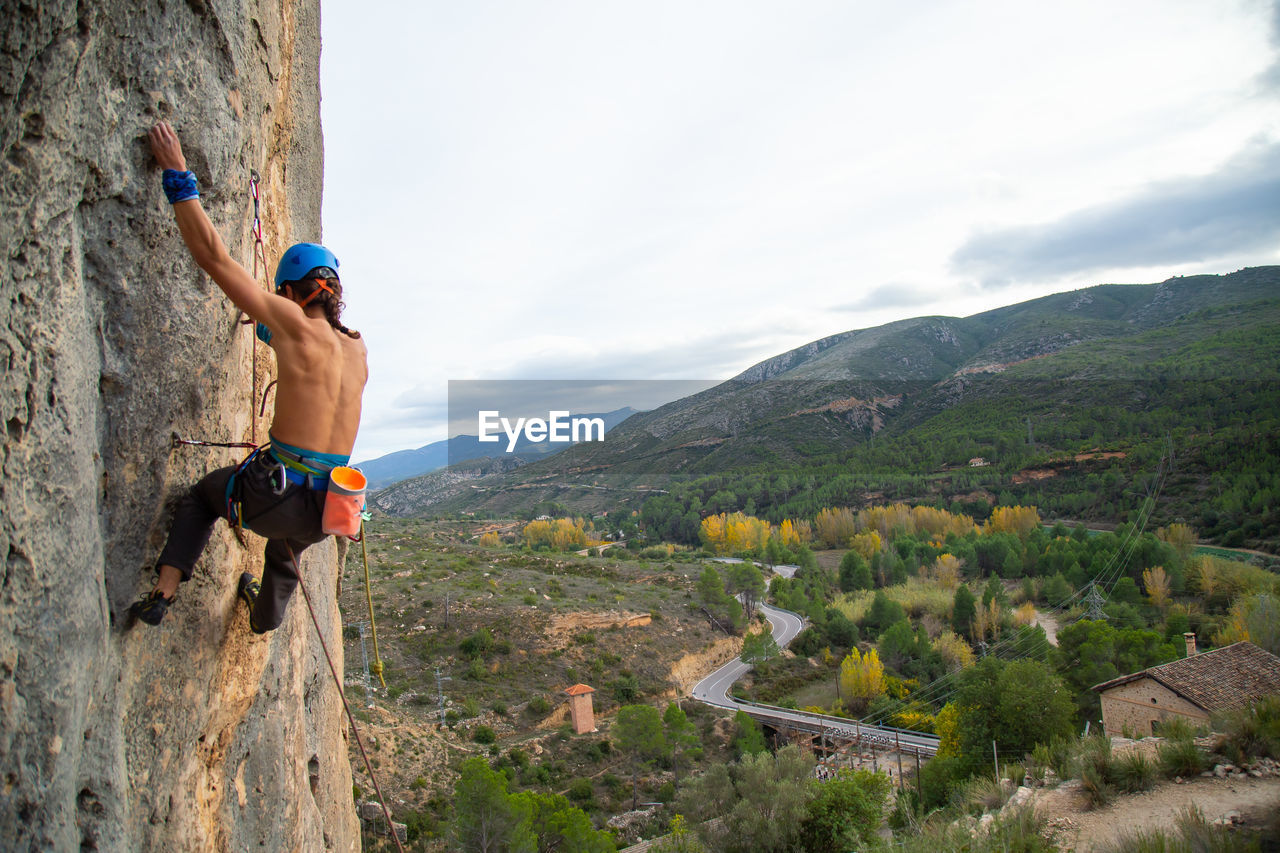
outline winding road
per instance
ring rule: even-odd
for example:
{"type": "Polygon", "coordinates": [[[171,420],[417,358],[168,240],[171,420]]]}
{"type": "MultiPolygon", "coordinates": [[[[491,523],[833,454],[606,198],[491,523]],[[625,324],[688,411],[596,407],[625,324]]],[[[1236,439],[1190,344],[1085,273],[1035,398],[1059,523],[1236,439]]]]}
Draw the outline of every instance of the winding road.
{"type": "MultiPolygon", "coordinates": [[[[937,737],[917,732],[889,727],[868,725],[855,720],[736,700],[728,694],[732,685],[753,667],[736,659],[725,664],[695,685],[691,693],[692,698],[716,707],[744,711],[759,721],[773,725],[844,737],[884,748],[893,748],[925,755],[936,754],[939,741],[937,737]]],[[[760,608],[772,626],[772,636],[780,648],[785,648],[803,628],[804,620],[798,614],[761,603],[760,608]]],[[[774,570],[788,577],[794,574],[796,566],[775,566],[774,570]]],[[[741,562],[728,558],[721,558],[719,562],[741,562]]]]}

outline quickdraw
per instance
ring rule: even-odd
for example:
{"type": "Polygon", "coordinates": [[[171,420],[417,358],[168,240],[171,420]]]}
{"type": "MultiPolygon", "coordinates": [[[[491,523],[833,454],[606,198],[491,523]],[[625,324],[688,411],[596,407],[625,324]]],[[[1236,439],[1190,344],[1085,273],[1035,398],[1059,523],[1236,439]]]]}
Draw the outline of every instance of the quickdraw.
{"type": "Polygon", "coordinates": [[[253,215],[252,232],[255,241],[254,250],[254,267],[253,276],[256,282],[259,272],[259,259],[261,261],[263,271],[267,271],[267,264],[263,239],[260,215],[260,198],[259,189],[260,177],[256,170],[251,170],[250,189],[254,210],[253,215]]]}
{"type": "Polygon", "coordinates": [[[259,446],[255,444],[246,442],[216,442],[193,439],[185,439],[174,433],[171,440],[171,447],[176,448],[183,445],[192,446],[220,447],[229,448],[242,448],[253,449],[259,446]]]}

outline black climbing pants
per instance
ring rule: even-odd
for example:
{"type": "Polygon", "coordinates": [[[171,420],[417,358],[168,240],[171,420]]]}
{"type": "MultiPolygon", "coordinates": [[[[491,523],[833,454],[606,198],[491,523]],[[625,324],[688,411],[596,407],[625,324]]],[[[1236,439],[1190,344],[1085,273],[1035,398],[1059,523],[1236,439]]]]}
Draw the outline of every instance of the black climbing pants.
{"type": "MultiPolygon", "coordinates": [[[[275,629],[282,622],[288,602],[298,582],[297,568],[290,554],[298,558],[308,546],[326,538],[321,526],[325,492],[291,482],[281,495],[274,491],[280,475],[278,463],[264,451],[236,476],[242,525],[267,539],[261,588],[252,613],[251,628],[260,633],[275,629]]],[[[226,484],[238,466],[214,470],[196,483],[176,507],[169,537],[157,563],[177,567],[186,581],[207,544],[217,519],[227,517],[226,484]]]]}

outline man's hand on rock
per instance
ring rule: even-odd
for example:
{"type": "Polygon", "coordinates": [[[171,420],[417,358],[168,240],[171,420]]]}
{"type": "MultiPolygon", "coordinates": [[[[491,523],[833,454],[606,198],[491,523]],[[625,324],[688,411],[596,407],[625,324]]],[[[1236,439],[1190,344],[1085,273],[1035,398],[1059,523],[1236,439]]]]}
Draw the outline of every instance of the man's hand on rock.
{"type": "Polygon", "coordinates": [[[150,129],[148,136],[152,152],[159,166],[163,169],[170,169],[184,173],[187,169],[181,146],[176,134],[168,122],[160,121],[150,129]]]}

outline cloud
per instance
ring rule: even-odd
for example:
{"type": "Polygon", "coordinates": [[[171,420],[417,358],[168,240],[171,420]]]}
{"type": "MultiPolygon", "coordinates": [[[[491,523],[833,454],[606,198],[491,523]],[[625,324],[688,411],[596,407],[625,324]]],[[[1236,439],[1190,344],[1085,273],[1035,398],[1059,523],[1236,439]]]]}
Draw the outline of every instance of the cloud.
{"type": "Polygon", "coordinates": [[[1270,35],[1270,42],[1277,55],[1272,64],[1260,77],[1260,82],[1265,91],[1270,92],[1280,91],[1280,0],[1271,0],[1269,11],[1270,35]]]}
{"type": "Polygon", "coordinates": [[[857,313],[875,310],[884,310],[909,307],[913,308],[934,300],[937,294],[925,288],[897,282],[887,282],[865,291],[852,301],[833,306],[830,310],[840,312],[857,313]]]}
{"type": "Polygon", "coordinates": [[[1280,143],[1271,142],[1247,147],[1210,175],[1153,183],[1142,192],[1128,198],[1071,213],[1056,222],[989,231],[973,236],[952,255],[951,268],[958,274],[976,277],[986,286],[999,286],[1020,280],[1054,278],[1100,270],[1228,259],[1263,250],[1271,251],[1280,240],[1280,143]]]}

